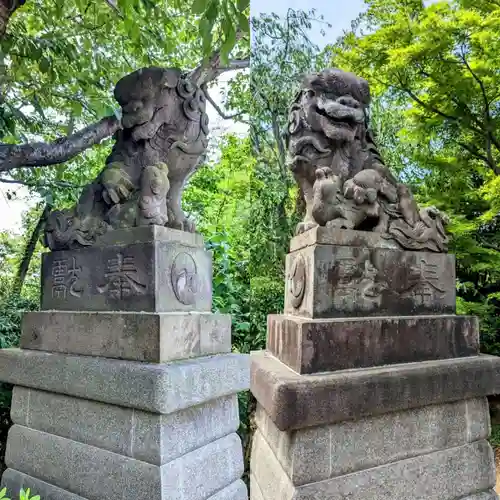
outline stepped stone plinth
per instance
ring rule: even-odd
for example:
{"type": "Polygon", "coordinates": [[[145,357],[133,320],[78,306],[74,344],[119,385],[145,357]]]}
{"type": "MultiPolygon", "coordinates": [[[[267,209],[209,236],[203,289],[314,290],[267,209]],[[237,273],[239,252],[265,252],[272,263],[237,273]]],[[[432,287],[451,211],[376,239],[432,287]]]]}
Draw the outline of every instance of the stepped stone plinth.
{"type": "Polygon", "coordinates": [[[477,318],[454,315],[455,303],[453,256],[380,247],[381,238],[369,233],[333,230],[315,228],[293,239],[287,262],[287,285],[285,314],[268,316],[267,351],[252,354],[251,389],[258,402],[251,463],[251,500],[258,500],[431,500],[496,500],[494,457],[489,443],[490,423],[487,396],[498,392],[500,385],[500,358],[479,354],[479,328],[477,318]],[[430,269],[421,266],[422,262],[433,264],[430,269]]]}
{"type": "Polygon", "coordinates": [[[0,350],[0,380],[14,384],[11,415],[14,424],[9,433],[6,454],[7,469],[1,480],[13,499],[21,488],[29,488],[45,500],[124,498],[171,500],[244,500],[248,498],[247,489],[241,478],[244,466],[241,440],[236,432],[239,426],[237,393],[249,387],[249,360],[247,356],[231,353],[231,323],[229,315],[211,314],[211,255],[205,250],[201,236],[162,227],[149,226],[107,233],[98,244],[87,249],[53,251],[44,255],[42,277],[42,311],[25,314],[22,326],[21,348],[0,350]]]}

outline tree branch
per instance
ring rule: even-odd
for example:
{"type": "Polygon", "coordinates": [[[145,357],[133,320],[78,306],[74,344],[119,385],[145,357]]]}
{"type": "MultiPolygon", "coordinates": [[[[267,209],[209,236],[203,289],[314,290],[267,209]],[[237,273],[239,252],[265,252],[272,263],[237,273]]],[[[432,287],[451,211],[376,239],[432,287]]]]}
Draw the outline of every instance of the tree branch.
{"type": "Polygon", "coordinates": [[[190,75],[193,82],[200,86],[208,83],[214,80],[224,73],[230,71],[244,69],[250,67],[250,60],[248,59],[228,61],[230,62],[227,66],[220,66],[220,51],[215,51],[206,64],[202,64],[192,71],[190,75]]]}
{"type": "Polygon", "coordinates": [[[99,143],[104,139],[111,136],[121,127],[120,122],[115,116],[107,117],[81,130],[70,136],[60,138],[51,143],[31,143],[19,145],[0,144],[0,172],[9,171],[13,169],[24,167],[45,166],[59,164],[67,161],[83,151],[99,143]]]}
{"type": "MultiPolygon", "coordinates": [[[[228,66],[221,66],[220,53],[220,49],[218,49],[213,52],[209,58],[192,71],[189,76],[192,81],[199,87],[209,82],[214,80],[223,73],[228,71],[248,68],[250,64],[250,59],[234,60],[230,61],[228,66]]],[[[238,41],[244,36],[243,32],[239,30],[236,37],[238,41]]]]}
{"type": "Polygon", "coordinates": [[[473,146],[460,141],[455,141],[457,145],[458,145],[470,153],[477,158],[484,162],[496,175],[500,175],[500,169],[494,162],[492,158],[490,161],[490,158],[482,154],[477,148],[473,146]]]}
{"type": "Polygon", "coordinates": [[[15,11],[23,5],[25,4],[26,0],[0,0],[0,40],[4,37],[10,18],[15,11]]]}
{"type": "Polygon", "coordinates": [[[500,141],[497,139],[492,130],[491,124],[490,101],[483,81],[479,77],[472,69],[470,65],[467,60],[465,53],[462,51],[461,55],[464,63],[468,70],[472,76],[476,81],[480,87],[483,99],[485,105],[485,109],[484,113],[486,124],[486,131],[487,135],[486,142],[486,147],[487,153],[489,158],[493,161],[491,150],[491,144],[493,143],[498,150],[500,150],[500,141]]]}
{"type": "Polygon", "coordinates": [[[0,183],[11,184],[19,185],[34,188],[48,187],[51,188],[61,188],[80,189],[84,187],[84,185],[79,185],[65,181],[58,181],[56,180],[52,182],[46,183],[24,181],[15,179],[9,179],[0,177],[0,183]]]}
{"type": "Polygon", "coordinates": [[[221,108],[213,99],[209,93],[206,85],[203,85],[202,88],[209,103],[214,107],[217,112],[223,119],[228,120],[237,120],[240,122],[250,125],[249,121],[241,119],[242,118],[238,118],[243,115],[243,112],[239,112],[232,115],[227,115],[221,108]]]}
{"type": "Polygon", "coordinates": [[[51,204],[46,204],[34,229],[24,249],[22,258],[17,271],[13,289],[13,293],[17,295],[21,293],[34,253],[42,231],[52,208],[51,204]]]}

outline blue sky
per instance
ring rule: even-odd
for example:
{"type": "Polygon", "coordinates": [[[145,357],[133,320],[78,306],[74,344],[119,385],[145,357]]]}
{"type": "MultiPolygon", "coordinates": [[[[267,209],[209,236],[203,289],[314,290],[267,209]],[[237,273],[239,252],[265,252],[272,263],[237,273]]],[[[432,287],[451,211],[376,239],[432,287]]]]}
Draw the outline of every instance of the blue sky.
{"type": "Polygon", "coordinates": [[[324,37],[319,33],[319,29],[311,31],[310,37],[311,41],[321,47],[333,41],[342,34],[343,30],[349,29],[352,21],[365,9],[365,4],[363,0],[255,0],[251,0],[251,15],[255,16],[261,13],[269,13],[274,12],[280,16],[284,16],[289,8],[296,10],[307,10],[315,9],[317,13],[323,15],[325,20],[331,24],[332,28],[325,28],[326,34],[324,37]]]}

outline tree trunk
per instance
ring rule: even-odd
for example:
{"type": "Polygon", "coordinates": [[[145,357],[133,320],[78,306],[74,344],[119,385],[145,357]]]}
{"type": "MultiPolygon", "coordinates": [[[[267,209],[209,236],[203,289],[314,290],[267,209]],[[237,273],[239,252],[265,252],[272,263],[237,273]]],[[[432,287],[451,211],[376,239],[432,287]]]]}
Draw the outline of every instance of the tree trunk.
{"type": "Polygon", "coordinates": [[[22,6],[27,0],[0,0],[0,42],[5,35],[8,23],[11,17],[15,10],[22,6]]]}
{"type": "Polygon", "coordinates": [[[15,295],[20,295],[28,272],[31,261],[42,231],[48,216],[51,210],[51,205],[46,204],[38,221],[26,245],[22,259],[19,265],[13,291],[15,295]]]}

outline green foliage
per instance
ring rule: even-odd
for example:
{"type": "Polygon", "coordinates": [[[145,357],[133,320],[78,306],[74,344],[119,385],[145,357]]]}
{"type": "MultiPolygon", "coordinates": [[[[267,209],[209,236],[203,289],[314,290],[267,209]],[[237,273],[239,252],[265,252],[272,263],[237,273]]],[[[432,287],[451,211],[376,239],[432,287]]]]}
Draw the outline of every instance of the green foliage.
{"type": "MultiPolygon", "coordinates": [[[[33,496],[31,496],[31,492],[29,488],[27,490],[21,489],[19,493],[19,500],[40,500],[40,496],[39,495],[33,496]]],[[[0,492],[0,499],[5,500],[9,500],[11,499],[6,496],[7,492],[6,488],[3,488],[0,492]]]]}
{"type": "Polygon", "coordinates": [[[494,354],[500,354],[500,231],[500,129],[499,85],[500,7],[489,1],[472,2],[460,0],[434,2],[426,6],[421,0],[366,0],[367,10],[354,24],[353,29],[326,51],[333,65],[355,72],[370,81],[375,100],[372,118],[382,150],[389,164],[401,179],[411,184],[418,200],[423,205],[435,205],[450,216],[451,250],[457,256],[457,305],[460,313],[477,314],[481,317],[482,350],[494,354]]]}
{"type": "Polygon", "coordinates": [[[490,439],[489,437],[489,441],[491,445],[494,449],[499,448],[500,448],[500,424],[496,424],[498,425],[492,425],[490,439]]]}

